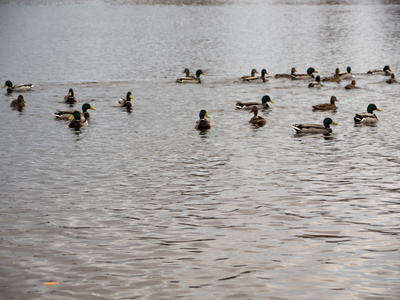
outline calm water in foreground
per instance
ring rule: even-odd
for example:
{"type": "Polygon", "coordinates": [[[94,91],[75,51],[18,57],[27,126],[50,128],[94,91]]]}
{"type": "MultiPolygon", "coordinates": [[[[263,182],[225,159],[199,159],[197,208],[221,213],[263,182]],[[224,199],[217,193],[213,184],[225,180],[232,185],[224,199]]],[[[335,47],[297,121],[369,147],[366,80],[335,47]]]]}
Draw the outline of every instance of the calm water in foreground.
{"type": "Polygon", "coordinates": [[[235,0],[205,1],[18,1],[0,1],[0,80],[35,83],[34,91],[23,93],[28,106],[21,112],[11,110],[8,102],[19,94],[7,95],[4,88],[0,96],[1,143],[0,236],[0,295],[3,299],[400,299],[400,293],[400,179],[399,84],[385,84],[386,76],[365,75],[366,71],[389,65],[396,76],[400,69],[400,4],[396,1],[288,1],[235,0]],[[307,82],[271,78],[263,84],[245,84],[237,79],[252,70],[266,68],[270,75],[289,72],[293,66],[303,74],[310,65],[316,68],[322,77],[331,76],[337,66],[343,71],[351,65],[359,90],[345,90],[348,80],[310,89],[307,82]],[[75,108],[88,101],[94,108],[89,126],[79,131],[70,130],[67,123],[54,120],[52,112],[69,107],[61,101],[71,86],[79,102],[75,108]],[[271,108],[260,112],[267,120],[265,127],[255,128],[248,123],[252,114],[234,108],[237,101],[258,100],[266,94],[272,97],[271,108]],[[337,122],[332,135],[296,135],[291,123],[321,123],[326,116],[337,122]],[[365,111],[369,102],[379,106],[377,126],[354,126],[353,114],[365,111]],[[174,82],[186,66],[193,72],[201,68],[206,74],[201,85],[183,85],[174,82]],[[205,108],[214,127],[206,133],[197,132],[194,127],[199,111],[205,108]],[[337,112],[313,112],[310,106],[328,101],[333,94],[340,100],[337,112]],[[133,92],[133,109],[131,113],[116,107],[117,99],[126,95],[127,91],[133,92]]]}

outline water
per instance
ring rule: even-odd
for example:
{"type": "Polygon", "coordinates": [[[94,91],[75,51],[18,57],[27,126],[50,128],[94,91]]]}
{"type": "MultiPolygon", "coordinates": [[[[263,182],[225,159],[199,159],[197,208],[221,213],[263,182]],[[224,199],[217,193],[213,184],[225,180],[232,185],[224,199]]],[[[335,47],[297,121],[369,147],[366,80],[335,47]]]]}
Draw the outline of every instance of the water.
{"type": "Polygon", "coordinates": [[[384,76],[366,76],[367,71],[389,64],[396,76],[400,67],[398,51],[400,44],[400,4],[396,1],[288,1],[170,1],[3,1],[0,5],[0,72],[2,80],[35,83],[34,91],[23,94],[28,106],[21,112],[10,110],[8,102],[17,95],[1,95],[1,202],[0,295],[5,299],[399,299],[399,282],[399,162],[398,104],[399,86],[386,84],[384,76]],[[350,82],[328,83],[320,89],[309,89],[306,82],[270,78],[266,84],[244,84],[237,79],[252,70],[266,68],[270,75],[289,72],[293,66],[303,73],[310,66],[316,67],[322,77],[330,76],[338,66],[343,72],[350,64],[360,89],[347,91],[343,87],[350,82]],[[53,119],[52,112],[69,107],[61,101],[71,86],[75,90],[78,108],[87,101],[95,108],[89,126],[77,132],[69,129],[67,124],[53,119]],[[248,122],[252,115],[234,108],[236,101],[259,100],[266,93],[274,100],[270,110],[260,112],[267,120],[266,127],[254,128],[248,122]],[[290,125],[294,123],[321,123],[326,116],[339,123],[332,135],[297,136],[290,125]],[[365,111],[368,103],[374,103],[380,108],[378,125],[373,127],[355,127],[353,114],[365,111]],[[201,85],[181,85],[173,82],[187,66],[193,72],[200,67],[206,74],[201,85]],[[208,111],[214,128],[204,134],[193,130],[199,111],[204,108],[208,111]],[[328,101],[333,94],[339,99],[337,112],[313,112],[310,106],[328,101]],[[129,113],[116,107],[117,99],[125,96],[127,91],[133,92],[133,111],[129,113]],[[59,282],[50,287],[45,282],[59,282]]]}

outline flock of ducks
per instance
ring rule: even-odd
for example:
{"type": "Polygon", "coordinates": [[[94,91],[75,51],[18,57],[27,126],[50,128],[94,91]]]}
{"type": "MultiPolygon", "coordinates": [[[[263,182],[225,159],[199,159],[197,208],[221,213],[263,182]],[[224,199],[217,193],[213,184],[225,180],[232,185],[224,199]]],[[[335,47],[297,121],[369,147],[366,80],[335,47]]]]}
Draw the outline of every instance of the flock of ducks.
{"type": "MultiPolygon", "coordinates": [[[[323,86],[321,82],[339,82],[344,79],[349,79],[355,77],[352,73],[351,67],[347,67],[345,74],[340,72],[339,68],[336,68],[334,75],[330,77],[321,78],[318,74],[315,78],[313,74],[319,72],[310,66],[305,74],[298,74],[296,68],[292,68],[290,74],[278,74],[270,77],[279,78],[288,78],[294,80],[310,80],[309,87],[311,88],[323,86]]],[[[90,118],[89,109],[96,110],[88,103],[83,103],[81,112],[73,109],[67,110],[57,110],[53,115],[58,120],[70,121],[68,126],[77,130],[88,125],[88,121],[90,118]]],[[[255,101],[240,102],[236,103],[236,108],[246,110],[255,115],[248,122],[258,127],[264,126],[267,122],[263,117],[258,115],[258,109],[269,109],[269,103],[274,103],[271,99],[269,95],[263,95],[261,102],[255,101]]],[[[293,124],[292,126],[297,133],[315,133],[330,134],[332,130],[329,125],[338,125],[330,118],[325,118],[322,125],[316,124],[293,124]]],[[[369,104],[367,108],[367,112],[361,113],[357,113],[354,118],[355,124],[374,124],[379,120],[374,113],[375,110],[380,111],[375,104],[369,104]]],[[[267,69],[262,69],[260,74],[256,69],[252,69],[250,75],[246,75],[239,78],[242,82],[266,82],[267,69]]],[[[182,83],[190,83],[201,84],[201,75],[205,75],[202,70],[197,70],[195,76],[190,75],[190,71],[186,68],[183,72],[185,76],[177,78],[175,82],[182,83]]],[[[7,80],[2,88],[7,88],[7,93],[19,93],[29,91],[33,88],[34,84],[19,84],[13,85],[11,81],[7,80]]],[[[199,118],[195,125],[195,129],[202,131],[210,130],[212,126],[206,110],[202,109],[199,114],[199,118]]],[[[397,83],[393,72],[387,64],[383,69],[371,70],[366,74],[391,76],[385,83],[397,83]]],[[[332,96],[329,103],[325,103],[312,106],[313,110],[332,111],[337,110],[336,103],[338,101],[336,97],[332,96]]],[[[132,108],[132,93],[128,92],[125,98],[118,98],[117,107],[125,107],[129,112],[132,108]]],[[[10,107],[17,109],[20,111],[25,107],[26,103],[22,95],[18,95],[17,99],[10,100],[10,107]]],[[[77,100],[71,87],[64,99],[64,103],[71,104],[75,104],[77,100]]],[[[356,81],[352,80],[350,84],[346,85],[344,89],[357,89],[356,81]]]]}
{"type": "MultiPolygon", "coordinates": [[[[290,74],[278,74],[270,77],[279,78],[288,78],[294,80],[311,80],[308,86],[311,88],[324,86],[321,82],[335,82],[339,83],[341,80],[354,78],[351,67],[348,66],[345,73],[340,73],[340,69],[336,68],[334,75],[330,77],[321,78],[318,74],[315,78],[313,74],[319,72],[312,67],[308,68],[306,73],[302,74],[297,73],[296,68],[292,68],[290,74]]],[[[254,101],[240,102],[236,103],[236,109],[250,110],[254,115],[248,122],[258,127],[264,126],[267,122],[263,117],[258,115],[258,109],[269,109],[269,103],[274,103],[271,99],[269,95],[264,95],[260,102],[254,101]]],[[[292,126],[297,133],[315,133],[330,134],[332,130],[329,125],[338,125],[330,118],[325,118],[322,125],[316,124],[293,124],[292,126]]],[[[377,116],[374,114],[374,110],[381,111],[375,104],[369,104],[367,108],[367,112],[361,113],[357,113],[354,118],[355,124],[375,124],[378,120],[377,116]]],[[[246,75],[239,78],[242,82],[266,82],[267,69],[262,69],[260,77],[256,74],[260,74],[256,69],[252,69],[250,75],[246,75]]],[[[189,69],[186,68],[183,72],[186,76],[175,79],[179,83],[201,83],[200,75],[205,75],[202,70],[196,70],[196,76],[191,76],[189,69]]],[[[203,108],[199,114],[199,119],[196,123],[195,128],[202,131],[209,130],[212,126],[207,113],[203,108]]],[[[386,75],[391,77],[385,83],[397,83],[393,72],[387,64],[382,70],[377,69],[368,71],[367,74],[378,75],[386,75]]],[[[330,103],[325,103],[312,106],[313,110],[327,111],[330,110],[334,111],[338,108],[335,103],[340,101],[335,96],[331,96],[330,103]]],[[[346,85],[344,89],[357,89],[356,81],[352,80],[350,84],[346,85]]]]}

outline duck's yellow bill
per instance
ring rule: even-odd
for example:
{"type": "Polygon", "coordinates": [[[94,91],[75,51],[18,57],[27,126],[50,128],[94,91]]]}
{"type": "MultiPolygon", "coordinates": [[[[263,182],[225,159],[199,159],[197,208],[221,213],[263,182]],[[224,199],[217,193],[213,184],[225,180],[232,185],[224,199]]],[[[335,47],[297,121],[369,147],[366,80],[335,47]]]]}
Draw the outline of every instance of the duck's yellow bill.
{"type": "Polygon", "coordinates": [[[74,119],[74,116],[73,115],[68,118],[70,119],[74,119]]]}
{"type": "Polygon", "coordinates": [[[338,123],[333,121],[332,120],[332,124],[337,125],[338,125],[338,123]]]}
{"type": "Polygon", "coordinates": [[[7,85],[5,85],[1,88],[3,88],[7,87],[7,85]]]}
{"type": "Polygon", "coordinates": [[[209,118],[210,118],[208,114],[206,112],[205,116],[209,118]]]}

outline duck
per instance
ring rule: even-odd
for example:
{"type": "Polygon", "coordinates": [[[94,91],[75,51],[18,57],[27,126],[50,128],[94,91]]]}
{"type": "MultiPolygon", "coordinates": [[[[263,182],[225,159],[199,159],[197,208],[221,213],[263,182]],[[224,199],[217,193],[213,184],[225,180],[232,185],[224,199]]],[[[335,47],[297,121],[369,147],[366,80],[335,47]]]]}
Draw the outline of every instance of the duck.
{"type": "Polygon", "coordinates": [[[131,108],[132,106],[131,100],[132,98],[132,94],[129,90],[129,92],[127,92],[126,97],[125,99],[121,97],[122,98],[119,98],[117,105],[117,107],[124,107],[131,108]]]}
{"type": "Polygon", "coordinates": [[[318,74],[313,82],[309,83],[308,87],[320,87],[324,86],[320,83],[320,79],[321,80],[319,75],[318,74]]]}
{"type": "Polygon", "coordinates": [[[292,78],[293,74],[295,77],[295,74],[297,71],[295,67],[294,67],[291,69],[291,73],[289,74],[277,74],[273,77],[278,78],[292,78]]]}
{"type": "MultiPolygon", "coordinates": [[[[53,114],[57,120],[69,120],[70,118],[73,114],[75,110],[73,109],[71,110],[59,110],[53,114]]],[[[88,109],[97,110],[88,103],[84,103],[82,106],[81,120],[83,118],[87,120],[91,119],[90,118],[90,115],[88,111],[88,109]]]]}
{"type": "Polygon", "coordinates": [[[339,75],[340,79],[347,79],[352,78],[355,76],[352,74],[352,70],[350,66],[349,65],[346,69],[347,72],[343,73],[340,73],[339,75]]]}
{"type": "Polygon", "coordinates": [[[10,101],[10,107],[17,108],[18,110],[22,110],[25,107],[26,103],[23,96],[21,95],[19,95],[17,99],[14,99],[10,101]]]}
{"type": "Polygon", "coordinates": [[[67,92],[67,96],[66,94],[64,98],[64,103],[66,103],[73,104],[77,102],[75,95],[74,97],[74,92],[72,88],[70,88],[68,94],[67,92]]]}
{"type": "Polygon", "coordinates": [[[34,84],[17,84],[13,86],[12,82],[9,80],[8,79],[3,87],[4,88],[8,87],[7,88],[7,93],[18,92],[25,92],[29,91],[33,88],[34,84]]]}
{"type": "Polygon", "coordinates": [[[255,77],[249,77],[244,79],[244,81],[249,82],[266,82],[265,75],[268,75],[268,71],[267,73],[266,69],[262,69],[261,72],[261,76],[259,77],[253,76],[255,77]]]}
{"type": "Polygon", "coordinates": [[[202,109],[199,114],[199,120],[197,120],[195,127],[195,129],[203,131],[210,129],[211,129],[212,126],[210,121],[207,119],[205,119],[205,117],[210,118],[206,111],[207,110],[202,109]]]}
{"type": "Polygon", "coordinates": [[[236,103],[236,108],[239,109],[243,109],[247,110],[248,109],[252,109],[253,106],[255,106],[260,109],[265,109],[269,108],[268,102],[273,103],[274,103],[271,99],[269,95],[264,95],[261,100],[261,102],[253,101],[240,102],[236,103]]]}
{"type": "Polygon", "coordinates": [[[318,73],[318,71],[311,67],[307,69],[307,74],[293,74],[292,73],[291,78],[295,80],[304,79],[308,79],[313,78],[313,73],[318,73]]]}
{"type": "Polygon", "coordinates": [[[314,110],[335,110],[337,109],[337,105],[336,107],[335,102],[339,102],[339,100],[337,100],[336,96],[331,96],[330,103],[326,103],[320,104],[313,106],[312,106],[314,110]]]}
{"type": "Polygon", "coordinates": [[[393,73],[391,73],[391,75],[389,79],[385,81],[385,82],[389,84],[396,83],[397,83],[397,80],[395,78],[395,74],[393,73]]]}
{"type": "Polygon", "coordinates": [[[259,127],[263,126],[266,124],[266,120],[261,116],[258,116],[258,110],[257,106],[252,106],[252,108],[250,112],[248,113],[254,113],[254,116],[250,119],[249,123],[250,123],[259,127]]]}
{"type": "Polygon", "coordinates": [[[351,83],[345,86],[345,89],[358,89],[358,87],[356,85],[356,81],[354,80],[352,80],[351,83]]]}
{"type": "Polygon", "coordinates": [[[382,70],[377,69],[368,71],[367,74],[378,75],[385,75],[389,76],[390,75],[392,71],[390,67],[388,66],[390,65],[386,65],[382,70]]]}
{"type": "Polygon", "coordinates": [[[177,81],[179,80],[183,80],[187,79],[185,80],[191,79],[195,79],[195,76],[190,75],[190,70],[187,68],[186,67],[182,73],[183,73],[187,76],[183,77],[181,77],[177,79],[177,81]]]}
{"type": "Polygon", "coordinates": [[[341,69],[337,68],[336,67],[335,74],[333,77],[329,77],[323,78],[322,82],[335,82],[339,83],[341,81],[340,76],[340,70],[341,69]]]}
{"type": "Polygon", "coordinates": [[[256,74],[260,74],[259,73],[256,69],[252,69],[251,71],[251,75],[250,76],[248,75],[243,76],[239,79],[243,81],[249,79],[254,78],[258,78],[254,75],[256,74]]]}
{"type": "Polygon", "coordinates": [[[68,118],[73,120],[69,123],[69,128],[73,128],[77,130],[81,128],[81,127],[85,127],[88,126],[88,123],[86,119],[81,117],[83,116],[81,114],[79,111],[75,110],[71,116],[68,118]]]}
{"type": "Polygon", "coordinates": [[[375,104],[369,104],[367,108],[367,112],[365,113],[357,113],[354,118],[355,124],[373,124],[377,122],[378,120],[377,116],[373,113],[374,110],[381,111],[375,104]]]}
{"type": "Polygon", "coordinates": [[[296,133],[313,133],[318,134],[316,133],[324,134],[328,134],[332,133],[332,129],[330,127],[331,124],[336,125],[339,125],[330,118],[325,118],[323,122],[323,125],[315,124],[294,124],[291,126],[295,129],[296,133]]]}
{"type": "Polygon", "coordinates": [[[176,82],[181,83],[201,83],[200,75],[205,75],[202,70],[200,70],[200,69],[196,71],[196,77],[191,76],[181,77],[176,80],[176,82]]]}

